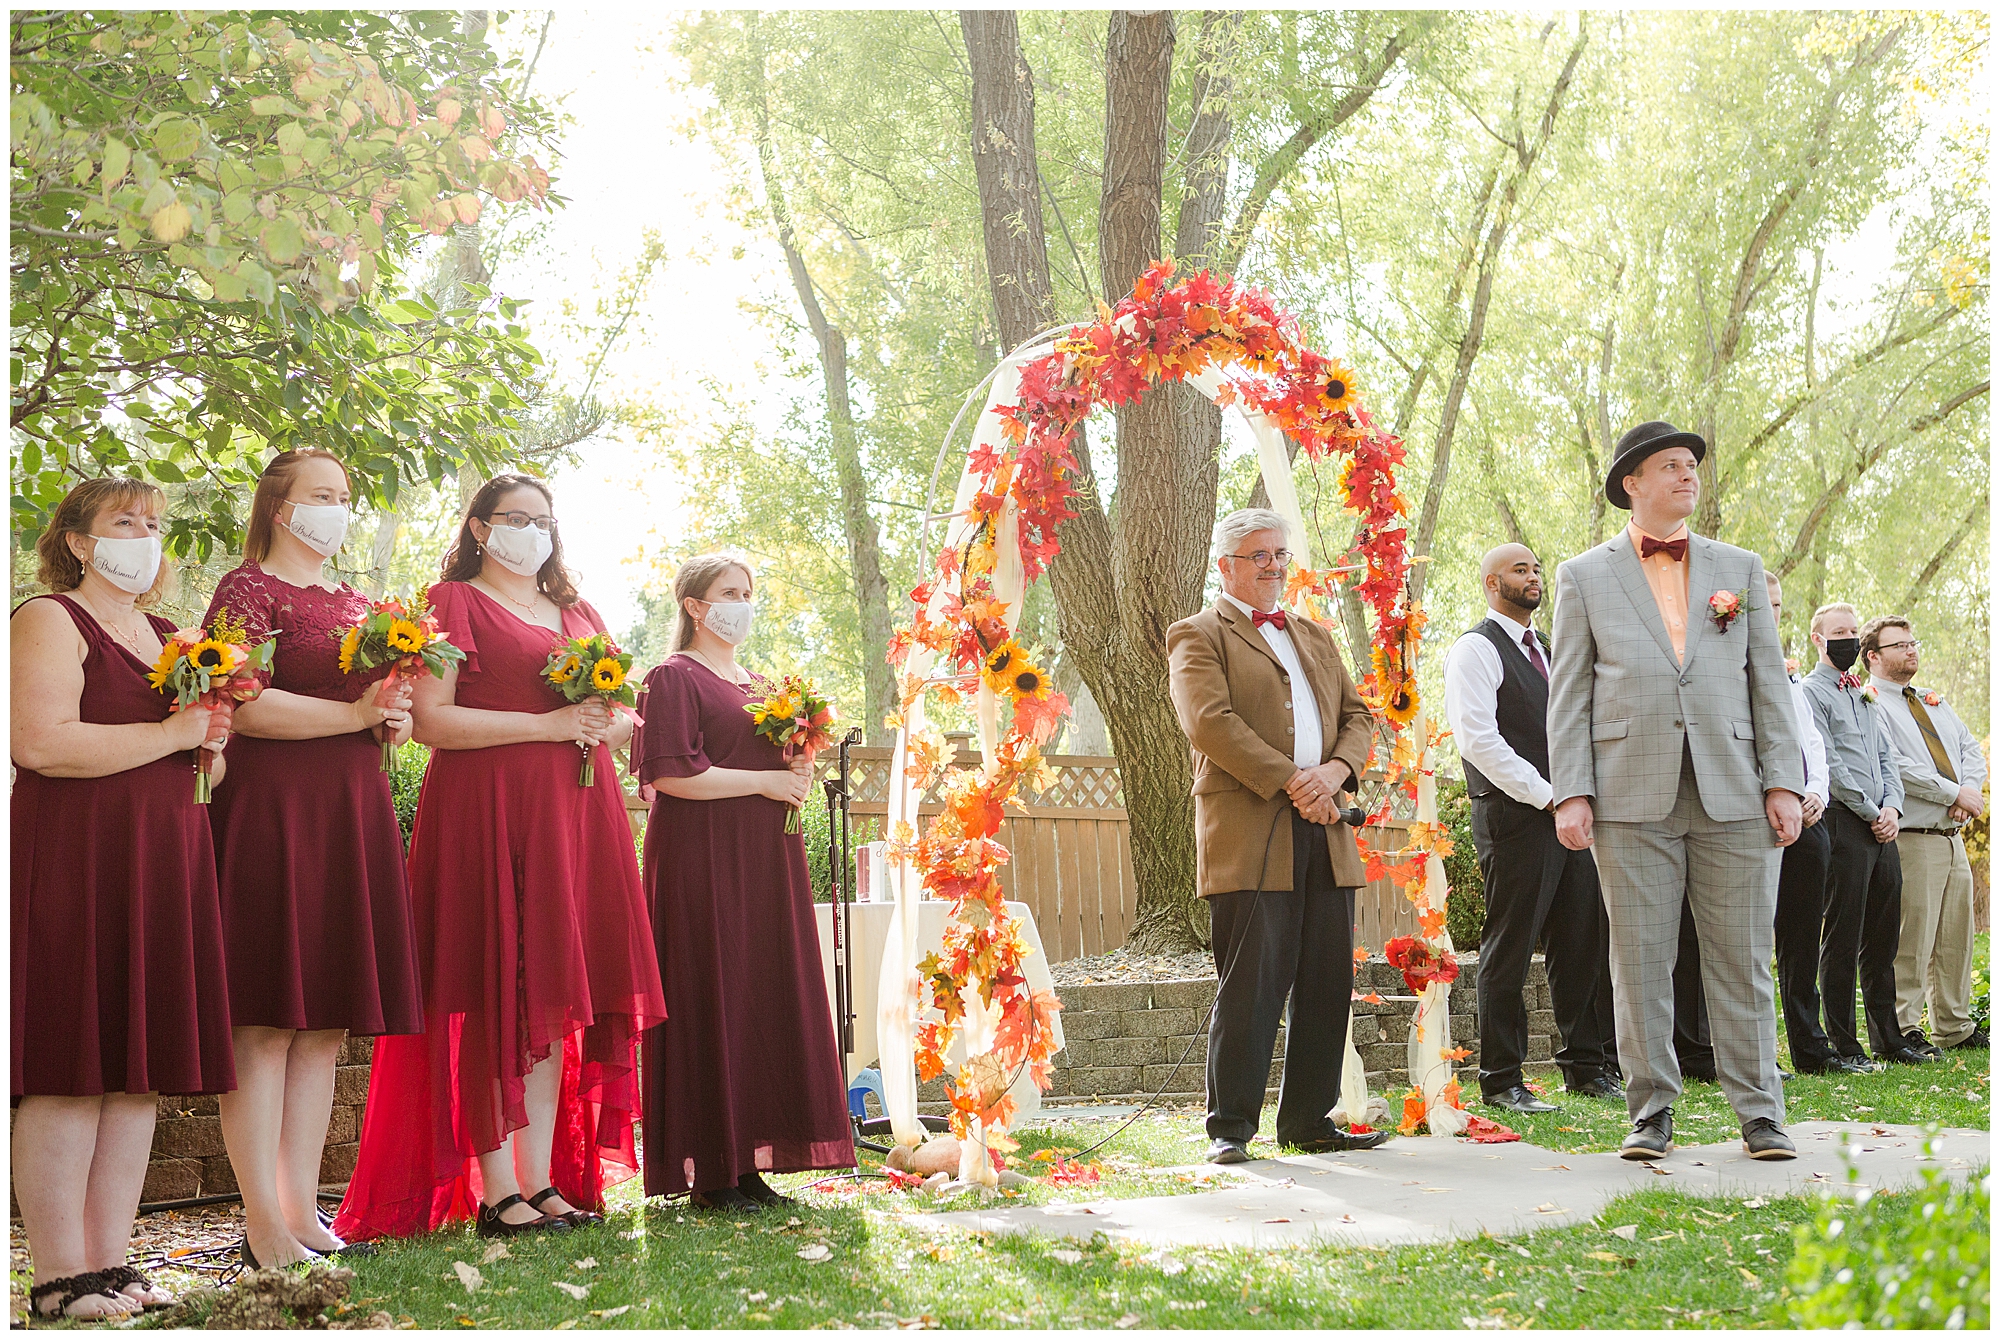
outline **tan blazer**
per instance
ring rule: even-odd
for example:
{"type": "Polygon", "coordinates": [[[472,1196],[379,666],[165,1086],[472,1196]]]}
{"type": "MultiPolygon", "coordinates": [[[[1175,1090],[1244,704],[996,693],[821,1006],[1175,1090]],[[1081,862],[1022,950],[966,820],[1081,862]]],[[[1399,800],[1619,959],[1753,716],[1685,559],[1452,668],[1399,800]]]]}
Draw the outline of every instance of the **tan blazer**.
{"type": "MultiPolygon", "coordinates": [[[[1214,606],[1172,625],[1168,631],[1171,697],[1193,752],[1193,787],[1197,827],[1197,891],[1201,896],[1256,888],[1285,892],[1293,887],[1291,822],[1276,817],[1294,810],[1284,788],[1293,775],[1291,686],[1288,675],[1248,615],[1224,598],[1214,606]]],[[[1321,763],[1338,757],[1359,777],[1365,769],[1372,739],[1372,717],[1357,692],[1330,633],[1311,621],[1294,615],[1287,625],[1319,710],[1323,739],[1321,763]]],[[[1356,887],[1364,883],[1364,866],[1351,828],[1339,822],[1326,829],[1336,883],[1356,887]]]]}

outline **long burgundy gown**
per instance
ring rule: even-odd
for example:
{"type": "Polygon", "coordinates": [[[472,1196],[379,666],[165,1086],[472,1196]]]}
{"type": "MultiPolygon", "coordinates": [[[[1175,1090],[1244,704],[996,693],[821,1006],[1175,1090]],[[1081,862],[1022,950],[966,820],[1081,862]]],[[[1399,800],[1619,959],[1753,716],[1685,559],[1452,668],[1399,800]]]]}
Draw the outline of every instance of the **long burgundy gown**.
{"type": "MultiPolygon", "coordinates": [[[[366,730],[300,741],[231,735],[227,780],[209,805],[222,907],[233,1025],[302,1030],[342,1029],[367,1036],[421,1032],[423,1021],[402,838],[378,744],[366,730]]],[[[278,635],[269,687],[339,703],[355,701],[385,672],[342,674],[336,633],[366,617],[369,601],[350,587],[293,586],[248,562],[221,578],[203,622],[205,627],[224,609],[244,623],[250,645],[278,635]]]]}
{"type": "MultiPolygon", "coordinates": [[[[695,802],[657,793],[645,835],[644,870],[669,1018],[646,1036],[644,1077],[645,1189],[650,1194],[721,1190],[746,1173],[852,1168],[855,1160],[844,1083],[825,986],[802,835],[785,833],[786,805],[759,795],[695,802]]],[[[763,680],[747,688],[724,680],[690,656],[676,654],[647,676],[646,724],[635,750],[640,778],[691,777],[712,767],[779,771],[787,766],[780,748],[754,733],[745,705],[771,691],[763,680]]]]}
{"type": "MultiPolygon", "coordinates": [[[[495,1150],[526,1121],[525,1075],[559,1047],[563,1056],[552,1182],[572,1206],[601,1208],[604,1188],[636,1172],[634,1056],[639,1033],[667,1017],[622,792],[607,748],[598,746],[593,787],[579,786],[581,755],[575,744],[558,740],[434,752],[421,794],[408,858],[427,1031],[377,1041],[356,1169],[333,1229],[346,1239],[412,1235],[472,1216],[481,1193],[476,1155],[495,1150]]],[[[455,704],[490,711],[545,713],[566,705],[541,674],[557,635],[518,618],[473,585],[453,582],[434,585],[429,596],[449,639],[467,654],[456,683],[455,704]]],[[[561,612],[565,638],[605,631],[595,610],[582,601],[561,612]]]]}
{"type": "MultiPolygon", "coordinates": [[[[194,799],[193,753],[180,752],[101,778],[59,778],[18,767],[11,795],[11,1095],[86,1096],[121,1093],[216,1094],[235,1088],[227,984],[208,818],[194,799]]],[[[147,682],[148,668],[67,595],[42,596],[63,606],[88,644],[78,716],[86,724],[162,722],[171,701],[147,682]]],[[[171,621],[147,616],[163,641],[175,630],[171,621]]],[[[215,794],[236,783],[227,774],[215,794]]]]}

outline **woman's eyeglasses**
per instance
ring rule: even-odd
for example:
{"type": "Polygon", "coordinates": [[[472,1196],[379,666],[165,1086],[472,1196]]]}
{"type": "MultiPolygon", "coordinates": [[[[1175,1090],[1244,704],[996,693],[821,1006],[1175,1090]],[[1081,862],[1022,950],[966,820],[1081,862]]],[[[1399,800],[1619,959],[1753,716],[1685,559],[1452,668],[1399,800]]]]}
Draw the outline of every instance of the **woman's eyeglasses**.
{"type": "Polygon", "coordinates": [[[524,529],[531,525],[546,533],[555,531],[557,525],[555,518],[548,516],[535,517],[519,511],[493,512],[487,519],[489,525],[500,525],[517,530],[524,529]]]}

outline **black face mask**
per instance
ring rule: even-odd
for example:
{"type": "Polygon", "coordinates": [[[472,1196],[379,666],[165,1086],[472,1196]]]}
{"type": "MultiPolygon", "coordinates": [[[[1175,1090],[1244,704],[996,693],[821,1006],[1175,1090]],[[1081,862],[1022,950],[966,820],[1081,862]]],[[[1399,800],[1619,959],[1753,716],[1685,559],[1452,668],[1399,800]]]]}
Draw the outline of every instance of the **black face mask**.
{"type": "Polygon", "coordinates": [[[1860,641],[1858,637],[1826,639],[1825,650],[1828,660],[1838,669],[1844,672],[1850,669],[1859,655],[1860,641]]]}

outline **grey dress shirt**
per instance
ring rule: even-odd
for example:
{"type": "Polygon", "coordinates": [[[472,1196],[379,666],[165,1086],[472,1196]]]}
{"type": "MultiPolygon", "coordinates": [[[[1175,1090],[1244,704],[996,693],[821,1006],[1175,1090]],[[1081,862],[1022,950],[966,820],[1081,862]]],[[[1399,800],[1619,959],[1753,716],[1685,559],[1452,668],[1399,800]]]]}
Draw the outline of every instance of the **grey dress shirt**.
{"type": "MultiPolygon", "coordinates": [[[[1904,686],[1875,677],[1871,681],[1878,692],[1877,708],[1895,749],[1908,807],[1901,811],[1904,828],[1956,829],[1960,826],[1949,818],[1949,808],[1956,803],[1961,783],[1979,787],[1987,778],[1987,763],[1976,738],[1945,701],[1926,710],[1948,756],[1954,761],[1955,781],[1940,775],[1903,694],[1904,686]]],[[[1920,696],[1929,691],[1915,685],[1920,696]]]]}
{"type": "Polygon", "coordinates": [[[1903,813],[1906,798],[1888,729],[1874,706],[1865,699],[1861,688],[1843,689],[1839,686],[1840,674],[1822,659],[1805,678],[1804,687],[1826,747],[1831,798],[1871,824],[1889,807],[1903,813]]]}

